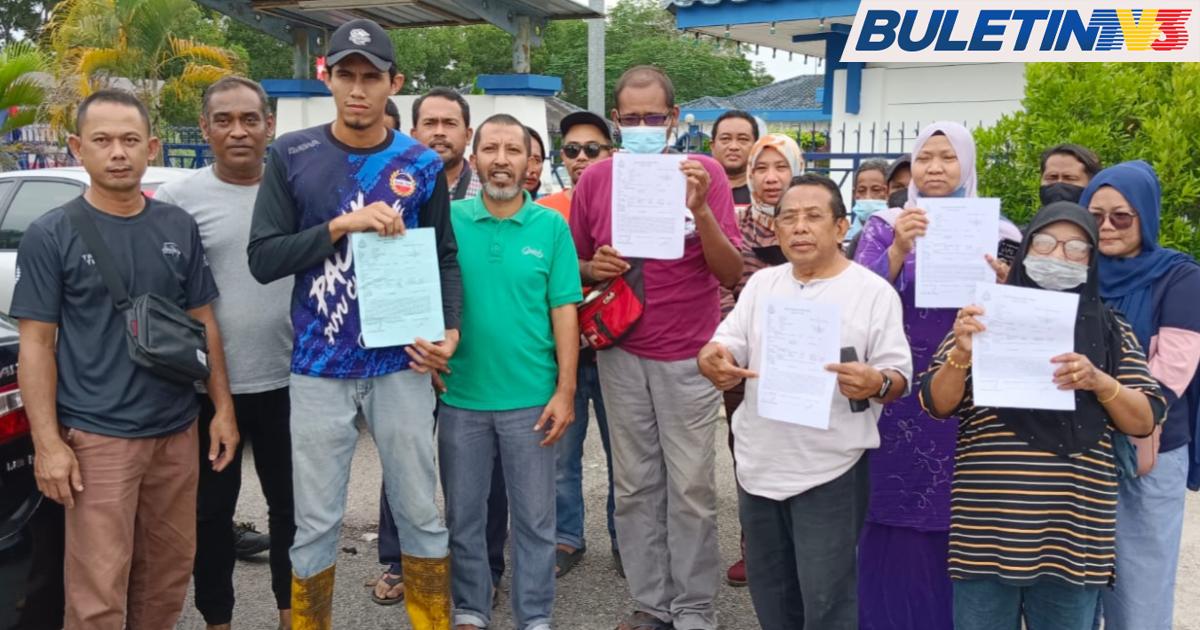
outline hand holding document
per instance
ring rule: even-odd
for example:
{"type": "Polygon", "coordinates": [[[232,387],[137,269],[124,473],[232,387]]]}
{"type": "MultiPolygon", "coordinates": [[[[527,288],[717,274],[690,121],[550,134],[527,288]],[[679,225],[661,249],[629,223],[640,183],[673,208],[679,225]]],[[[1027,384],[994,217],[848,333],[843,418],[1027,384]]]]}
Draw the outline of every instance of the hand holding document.
{"type": "Polygon", "coordinates": [[[368,348],[410,345],[418,337],[431,341],[443,340],[445,334],[440,277],[434,228],[409,229],[403,236],[383,237],[375,233],[355,233],[350,236],[363,345],[368,348]]]}
{"type": "Polygon", "coordinates": [[[612,246],[625,257],[672,260],[682,258],[684,249],[685,221],[689,213],[686,206],[686,178],[679,169],[684,155],[616,153],[613,158],[612,199],[612,246]]]}
{"type": "Polygon", "coordinates": [[[985,255],[996,256],[999,231],[1000,201],[994,198],[928,198],[921,201],[922,208],[926,211],[929,223],[926,234],[916,240],[916,284],[915,305],[919,308],[961,308],[971,302],[977,282],[995,283],[995,273],[985,259],[985,255]]]}
{"type": "Polygon", "coordinates": [[[826,370],[824,366],[840,362],[840,309],[837,305],[794,299],[773,298],[767,301],[761,313],[763,344],[763,356],[759,369],[757,396],[758,415],[769,419],[821,429],[828,429],[837,375],[826,370]]]}
{"type": "Polygon", "coordinates": [[[1051,363],[1051,357],[1074,351],[1075,327],[1079,296],[1073,293],[982,283],[976,284],[975,303],[984,308],[984,315],[979,318],[987,330],[974,336],[972,377],[974,402],[977,406],[1032,409],[1075,410],[1075,391],[1060,391],[1053,381],[1055,371],[1059,366],[1051,363]]]}

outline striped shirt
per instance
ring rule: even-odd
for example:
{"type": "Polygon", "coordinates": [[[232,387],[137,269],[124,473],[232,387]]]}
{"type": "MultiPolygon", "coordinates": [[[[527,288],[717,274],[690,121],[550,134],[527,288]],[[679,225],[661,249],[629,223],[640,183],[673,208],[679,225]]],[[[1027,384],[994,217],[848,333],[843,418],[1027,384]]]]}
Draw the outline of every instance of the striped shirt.
{"type": "MultiPolygon", "coordinates": [[[[1114,429],[1111,421],[1097,446],[1069,459],[1033,447],[1018,437],[999,420],[994,409],[973,405],[971,375],[968,369],[964,399],[953,415],[960,417],[951,500],[949,571],[953,579],[995,579],[1022,587],[1045,578],[1080,586],[1108,586],[1115,580],[1114,543],[1118,482],[1112,440],[1114,429]]],[[[1150,375],[1145,357],[1127,321],[1117,315],[1122,332],[1122,344],[1116,377],[1122,385],[1144,392],[1150,400],[1156,424],[1164,419],[1165,401],[1156,380],[1150,375]]],[[[931,392],[932,375],[941,367],[954,343],[953,332],[943,341],[922,381],[920,396],[923,407],[932,415],[931,392]]]]}
{"type": "Polygon", "coordinates": [[[738,225],[742,235],[742,245],[740,249],[743,260],[743,275],[732,290],[722,286],[720,287],[721,313],[722,319],[730,313],[750,278],[754,273],[771,265],[759,257],[754,248],[778,246],[778,240],[773,229],[773,217],[755,211],[751,205],[737,210],[738,225]]]}

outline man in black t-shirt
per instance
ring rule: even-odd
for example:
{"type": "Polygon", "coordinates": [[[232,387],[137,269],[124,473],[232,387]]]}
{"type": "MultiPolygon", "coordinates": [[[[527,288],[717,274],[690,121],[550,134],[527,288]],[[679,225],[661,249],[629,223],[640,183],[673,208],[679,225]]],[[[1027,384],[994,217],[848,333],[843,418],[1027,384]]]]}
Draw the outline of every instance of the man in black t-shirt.
{"type": "Polygon", "coordinates": [[[218,295],[195,221],[182,208],[144,198],[139,182],[159,144],[151,134],[146,109],[135,97],[122,91],[102,90],[85,99],[78,109],[75,135],[68,141],[90,176],[92,186],[80,197],[34,221],[23,237],[18,253],[12,315],[20,320],[20,382],[35,446],[35,473],[40,490],[50,499],[66,505],[65,629],[173,628],[184,604],[194,557],[198,459],[197,402],[192,384],[170,382],[133,363],[126,347],[124,314],[116,309],[92,253],[72,226],[68,213],[83,210],[110,251],[114,269],[133,297],[152,292],[177,304],[206,327],[210,376],[205,384],[217,413],[211,423],[208,459],[215,470],[222,470],[234,456],[238,438],[220,336],[211,305],[218,295]]]}

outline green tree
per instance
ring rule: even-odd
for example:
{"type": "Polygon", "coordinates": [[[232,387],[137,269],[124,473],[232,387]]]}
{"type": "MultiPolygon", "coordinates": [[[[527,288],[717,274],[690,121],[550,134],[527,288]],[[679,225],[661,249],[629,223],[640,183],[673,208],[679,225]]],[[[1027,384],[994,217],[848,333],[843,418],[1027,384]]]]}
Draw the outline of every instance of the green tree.
{"type": "Polygon", "coordinates": [[[1165,245],[1200,255],[1200,172],[1194,161],[1200,153],[1200,63],[1043,63],[1026,65],[1026,87],[1022,111],[1002,117],[993,127],[977,130],[981,194],[1000,197],[1006,214],[1017,223],[1027,222],[1037,208],[1041,151],[1061,142],[1075,142],[1093,149],[1107,165],[1134,159],[1146,159],[1157,171],[1163,187],[1162,241],[1165,245]]]}
{"type": "MultiPolygon", "coordinates": [[[[5,119],[0,124],[0,137],[4,137],[13,130],[36,121],[44,95],[44,90],[34,78],[34,73],[42,71],[47,67],[44,55],[32,45],[24,41],[8,43],[0,49],[0,111],[6,114],[5,119]]],[[[15,167],[15,163],[11,158],[11,154],[4,145],[0,145],[0,170],[8,170],[15,167]]]]}
{"type": "Polygon", "coordinates": [[[235,20],[228,18],[223,18],[225,26],[224,31],[224,46],[236,52],[243,62],[247,70],[247,77],[257,81],[268,79],[284,79],[292,77],[293,46],[235,20]]]}
{"type": "Polygon", "coordinates": [[[19,39],[30,40],[36,39],[47,18],[51,3],[40,0],[4,0],[0,5],[0,47],[19,39]]]}
{"type": "Polygon", "coordinates": [[[74,106],[80,99],[117,78],[128,79],[150,110],[154,127],[161,128],[164,102],[194,102],[203,87],[238,69],[239,61],[232,52],[210,42],[221,39],[220,25],[207,19],[191,0],[65,0],[56,6],[49,28],[49,42],[55,54],[59,74],[59,87],[51,99],[50,120],[57,129],[70,130],[74,106]]]}

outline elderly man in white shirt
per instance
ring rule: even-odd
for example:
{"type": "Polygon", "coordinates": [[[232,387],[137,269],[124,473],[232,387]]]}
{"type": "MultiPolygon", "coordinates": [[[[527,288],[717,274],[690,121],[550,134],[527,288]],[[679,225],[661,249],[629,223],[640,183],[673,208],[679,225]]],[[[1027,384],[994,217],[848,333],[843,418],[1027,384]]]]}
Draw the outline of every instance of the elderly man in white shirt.
{"type": "Polygon", "coordinates": [[[761,627],[777,629],[810,628],[856,630],[858,626],[856,544],[866,511],[868,495],[867,449],[879,447],[877,424],[883,405],[903,396],[911,383],[912,359],[903,328],[901,303],[894,289],[877,275],[847,259],[839,247],[850,225],[838,186],[826,176],[807,174],[792,179],[775,216],[775,230],[788,263],[759,271],[751,277],[736,306],[698,356],[701,372],[722,390],[747,377],[746,398],[733,416],[739,493],[739,514],[746,541],[746,559],[752,600],[761,627]],[[781,299],[838,305],[840,314],[840,348],[852,348],[859,360],[825,366],[838,377],[826,429],[768,419],[758,413],[758,373],[764,358],[763,310],[768,300],[781,299]]]}

